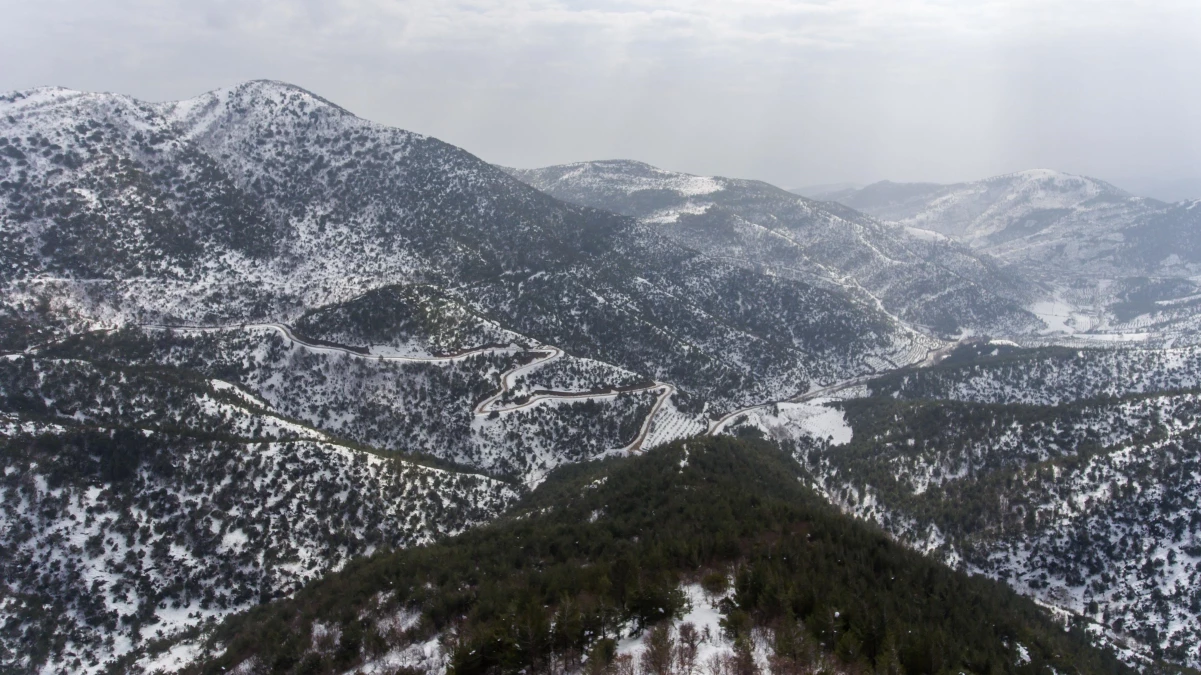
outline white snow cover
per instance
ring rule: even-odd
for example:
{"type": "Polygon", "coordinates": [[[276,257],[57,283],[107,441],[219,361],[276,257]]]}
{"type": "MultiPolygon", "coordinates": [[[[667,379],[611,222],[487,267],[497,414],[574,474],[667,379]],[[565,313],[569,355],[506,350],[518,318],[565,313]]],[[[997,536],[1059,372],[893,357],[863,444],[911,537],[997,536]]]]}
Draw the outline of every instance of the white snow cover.
{"type": "Polygon", "coordinates": [[[723,189],[720,179],[666,171],[637,162],[585,162],[567,166],[573,170],[563,176],[560,180],[578,185],[587,185],[591,183],[603,184],[606,189],[616,189],[631,193],[643,190],[669,189],[686,196],[697,196],[709,194],[723,189]],[[631,166],[637,167],[637,173],[626,170],[631,166]]]}
{"type": "MultiPolygon", "coordinates": [[[[101,672],[109,661],[145,644],[256,604],[260,595],[283,596],[355,556],[372,552],[378,545],[415,545],[456,532],[500,512],[517,494],[511,487],[491,479],[398,462],[321,441],[302,441],[236,444],[216,442],[191,443],[166,440],[165,460],[140,468],[128,481],[146,500],[128,505],[109,487],[68,483],[52,487],[44,472],[54,469],[12,457],[0,480],[0,539],[17,569],[50,572],[64,588],[66,608],[57,628],[67,641],[64,652],[47,663],[42,672],[101,672]],[[124,624],[96,625],[89,617],[91,602],[119,617],[134,614],[158,592],[165,592],[138,640],[124,624]],[[178,580],[187,580],[192,591],[168,589],[178,580]],[[444,500],[460,500],[465,508],[446,508],[444,500]],[[337,534],[345,544],[333,545],[330,536],[337,534]],[[12,539],[23,531],[34,536],[12,539]]],[[[146,661],[148,666],[168,669],[195,656],[194,646],[183,645],[146,661]]],[[[22,593],[37,579],[20,574],[5,581],[13,592],[22,593]]],[[[0,609],[4,614],[19,613],[24,599],[0,609]]]]}
{"type": "Polygon", "coordinates": [[[804,438],[827,440],[833,446],[845,445],[852,440],[853,430],[847,422],[843,411],[832,405],[834,398],[817,398],[802,402],[780,402],[751,409],[733,417],[710,432],[721,433],[742,425],[754,426],[762,430],[767,437],[779,440],[798,440],[804,438]]]}
{"type": "MultiPolygon", "coordinates": [[[[725,635],[720,623],[722,616],[717,604],[731,593],[716,596],[710,595],[697,583],[683,585],[680,589],[686,597],[687,610],[682,616],[674,618],[670,622],[673,638],[677,636],[680,626],[689,623],[694,626],[701,638],[697,651],[695,666],[697,671],[705,672],[713,658],[731,655],[735,644],[725,635]]],[[[617,655],[630,657],[634,666],[639,667],[641,657],[646,650],[647,631],[623,631],[623,637],[618,641],[617,655]]],[[[771,653],[771,635],[766,629],[756,628],[753,634],[753,655],[761,672],[769,672],[769,657],[771,653]]]]}
{"type": "Polygon", "coordinates": [[[1071,334],[1087,332],[1092,326],[1092,319],[1086,314],[1076,310],[1071,304],[1056,300],[1048,300],[1035,303],[1029,308],[1046,326],[1045,333],[1060,333],[1071,334]]]}

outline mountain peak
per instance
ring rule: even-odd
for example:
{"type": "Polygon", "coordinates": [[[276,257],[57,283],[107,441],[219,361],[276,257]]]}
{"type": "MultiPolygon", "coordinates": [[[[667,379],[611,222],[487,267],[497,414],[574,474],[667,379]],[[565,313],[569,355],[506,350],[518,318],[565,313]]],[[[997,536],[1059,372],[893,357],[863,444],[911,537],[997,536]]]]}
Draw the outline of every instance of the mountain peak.
{"type": "Polygon", "coordinates": [[[243,97],[265,101],[282,103],[297,102],[316,103],[340,110],[344,109],[328,100],[300,86],[283,81],[267,79],[256,79],[243,82],[228,88],[227,91],[243,97]]]}
{"type": "Polygon", "coordinates": [[[1033,179],[1064,176],[1076,177],[1072,174],[1048,168],[1034,168],[1011,173],[1011,175],[1033,179]]]}
{"type": "MultiPolygon", "coordinates": [[[[186,126],[195,126],[201,117],[211,117],[218,109],[245,112],[259,107],[270,110],[291,109],[294,115],[307,114],[319,109],[338,115],[352,115],[348,111],[322,97],[296,85],[276,80],[259,79],[213,90],[192,98],[156,103],[145,102],[122,94],[82,91],[59,86],[46,86],[0,94],[0,107],[8,108],[13,114],[25,114],[54,109],[64,106],[81,106],[94,111],[103,109],[119,115],[133,110],[143,124],[149,122],[144,116],[160,115],[169,123],[182,123],[186,126]]],[[[81,111],[74,116],[85,115],[81,111]]]]}
{"type": "Polygon", "coordinates": [[[1020,171],[988,178],[977,182],[988,184],[998,182],[1027,183],[1083,188],[1115,196],[1128,197],[1133,196],[1128,193],[1105,181],[1091,177],[1061,171],[1053,169],[1040,168],[1020,171]]]}
{"type": "Polygon", "coordinates": [[[657,172],[664,171],[648,163],[639,160],[615,158],[615,159],[594,160],[571,163],[565,166],[585,166],[598,168],[653,171],[657,172]]]}
{"type": "Polygon", "coordinates": [[[216,89],[196,97],[176,102],[173,104],[185,104],[193,101],[212,100],[230,101],[240,105],[252,104],[273,105],[316,105],[346,112],[343,108],[316,94],[300,86],[277,80],[258,79],[246,81],[232,86],[216,89]]]}
{"type": "Polygon", "coordinates": [[[192,98],[153,105],[155,109],[174,125],[180,126],[188,137],[194,137],[219,128],[229,129],[229,123],[234,120],[241,124],[254,117],[266,125],[288,118],[299,121],[318,114],[328,118],[356,118],[352,113],[322,97],[297,85],[275,80],[259,79],[213,90],[192,98]]]}

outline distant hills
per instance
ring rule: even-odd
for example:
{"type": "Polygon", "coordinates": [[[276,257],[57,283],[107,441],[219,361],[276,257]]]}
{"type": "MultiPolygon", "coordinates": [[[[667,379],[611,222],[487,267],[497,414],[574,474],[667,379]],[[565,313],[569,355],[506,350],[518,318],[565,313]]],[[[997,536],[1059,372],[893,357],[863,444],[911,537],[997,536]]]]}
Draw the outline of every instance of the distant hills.
{"type": "Polygon", "coordinates": [[[1022,332],[1038,322],[1021,307],[1035,296],[1023,282],[962,245],[915,236],[902,227],[890,226],[839,205],[805,199],[763,182],[682,174],[631,161],[601,161],[511,172],[537,188],[565,200],[633,216],[668,238],[719,259],[840,290],[864,299],[901,319],[950,335],[967,329],[983,332],[1022,332]],[[927,301],[937,295],[939,303],[927,301]]]}
{"type": "Polygon", "coordinates": [[[1104,181],[1045,169],[1038,169],[952,185],[880,182],[865,187],[824,192],[814,198],[836,202],[905,227],[933,231],[962,241],[1005,262],[1017,264],[1064,283],[1074,277],[1194,276],[1201,264],[1201,211],[1195,210],[1196,201],[1168,204],[1152,199],[1134,196],[1104,181]]]}

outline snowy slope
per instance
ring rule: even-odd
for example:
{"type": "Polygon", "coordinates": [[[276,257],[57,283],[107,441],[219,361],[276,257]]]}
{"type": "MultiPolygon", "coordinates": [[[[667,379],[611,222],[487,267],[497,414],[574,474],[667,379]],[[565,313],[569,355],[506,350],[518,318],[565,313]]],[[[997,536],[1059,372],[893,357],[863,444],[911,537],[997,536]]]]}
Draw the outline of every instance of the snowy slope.
{"type": "Polygon", "coordinates": [[[1187,203],[1172,205],[1131,195],[1101,180],[1044,169],[1037,169],[952,185],[879,183],[859,189],[820,196],[901,225],[936,232],[961,240],[1006,262],[1025,265],[1055,280],[1080,275],[1121,277],[1155,275],[1191,276],[1197,274],[1199,240],[1195,230],[1199,215],[1187,203]]]}
{"type": "MultiPolygon", "coordinates": [[[[817,386],[921,359],[930,341],[845,284],[813,283],[705,255],[639,220],[555,200],[464,151],[432,138],[366,121],[311,93],[285,84],[259,80],[174,103],[146,103],[118,95],[39,89],[0,96],[0,350],[4,350],[1,403],[9,462],[4,560],[12,594],[3,609],[7,663],[94,671],[153,637],[280,593],[375,546],[405,546],[493,517],[515,493],[505,482],[411,465],[421,456],[535,485],[559,464],[646,447],[705,430],[704,415],[802,393],[817,386]],[[43,645],[60,621],[69,640],[23,656],[13,646],[26,639],[43,645]],[[62,559],[50,578],[35,578],[35,569],[62,559]],[[43,603],[63,608],[52,616],[29,613],[43,603]],[[84,473],[53,473],[60,462],[84,473]],[[91,521],[67,507],[93,510],[91,521]]],[[[694,180],[680,189],[699,196],[712,185],[694,180]]]]}
{"type": "Polygon", "coordinates": [[[1125,396],[1129,394],[1201,389],[1201,348],[1147,349],[1132,347],[1104,349],[1072,349],[1054,348],[1019,352],[982,359],[972,363],[896,373],[873,381],[870,386],[872,395],[911,399],[942,399],[981,403],[1016,403],[1034,405],[1058,405],[1084,399],[1125,396]]]}
{"type": "MultiPolygon", "coordinates": [[[[575,164],[545,186],[563,202],[442,141],[365,121],[309,92],[282,83],[252,82],[180,102],[151,104],[116,95],[41,89],[0,96],[0,427],[4,452],[2,560],[10,592],[0,603],[4,665],[95,671],[154,637],[279,594],[374,547],[411,545],[488,519],[556,466],[699,434],[728,412],[754,407],[739,428],[758,428],[800,444],[866,443],[851,414],[817,401],[764,405],[925,360],[944,343],[931,333],[1036,331],[1045,327],[1022,308],[1031,289],[988,259],[920,228],[884,224],[848,210],[801,199],[760,183],[674,174],[631,163],[575,164]],[[42,652],[21,652],[22,641],[48,645],[42,652]]],[[[1128,285],[1106,291],[1128,304],[1133,326],[1148,302],[1167,311],[1191,311],[1182,289],[1128,285]]],[[[1191,356],[1160,381],[1147,392],[1188,380],[1191,356]]],[[[1183,207],[1156,227],[1186,232],[1192,211],[1183,207]]],[[[1113,420],[1135,420],[1158,409],[1109,411],[1113,420]]],[[[995,385],[972,381],[958,390],[966,399],[995,385]]],[[[1006,380],[996,391],[1029,388],[1031,382],[1006,380]]],[[[912,470],[931,475],[931,461],[912,470]]]]}
{"type": "Polygon", "coordinates": [[[817,435],[793,435],[799,456],[812,473],[814,484],[842,508],[875,521],[911,545],[964,568],[1003,580],[1018,590],[1087,620],[1094,629],[1144,655],[1196,666],[1201,660],[1197,604],[1201,599],[1201,531],[1198,412],[1196,349],[1037,350],[893,374],[867,384],[872,397],[839,404],[852,431],[849,441],[836,444],[817,435]]]}
{"type": "MultiPolygon", "coordinates": [[[[293,322],[321,306],[381,301],[373,292],[386,287],[432,287],[439,303],[457,305],[494,323],[492,333],[523,336],[659,380],[670,379],[693,394],[718,399],[724,407],[778,397],[780,387],[803,391],[809,384],[861,374],[912,351],[907,330],[853,284],[782,275],[711,257],[636,220],[557,201],[464,151],[432,138],[366,121],[311,93],[285,84],[260,80],[175,103],[149,104],[114,95],[52,90],[19,91],[0,98],[0,230],[0,280],[5,289],[0,315],[9,335],[29,336],[132,323],[219,325],[253,321],[293,322]]],[[[699,195],[710,189],[703,180],[682,190],[699,195]]]]}
{"type": "Polygon", "coordinates": [[[1018,306],[1032,295],[1030,288],[964,247],[888,225],[839,206],[808,200],[762,182],[676,173],[631,161],[598,161],[528,170],[508,170],[536,187],[562,199],[634,216],[676,241],[717,258],[847,292],[906,321],[953,334],[965,329],[980,331],[1017,330],[1037,322],[1018,306]]]}
{"type": "Polygon", "coordinates": [[[1,362],[0,394],[7,403],[0,430],[0,562],[7,592],[0,608],[0,668],[22,672],[103,672],[116,659],[160,637],[171,636],[291,591],[356,556],[380,549],[419,544],[495,517],[519,494],[513,486],[484,476],[429,467],[352,448],[334,437],[281,415],[260,398],[231,383],[171,369],[125,368],[79,360],[22,356],[1,362]]]}
{"type": "Polygon", "coordinates": [[[1045,284],[1049,292],[1027,307],[1046,325],[1038,333],[1052,336],[1041,341],[1085,345],[1088,340],[1121,341],[1141,340],[1168,344],[1194,340],[1199,323],[1196,298],[1201,292],[1195,281],[1201,270],[1201,211],[1194,202],[1169,204],[1129,194],[1103,181],[1041,168],[954,185],[881,183],[819,196],[840,203],[927,236],[948,236],[992,257],[1027,277],[1045,284]]]}

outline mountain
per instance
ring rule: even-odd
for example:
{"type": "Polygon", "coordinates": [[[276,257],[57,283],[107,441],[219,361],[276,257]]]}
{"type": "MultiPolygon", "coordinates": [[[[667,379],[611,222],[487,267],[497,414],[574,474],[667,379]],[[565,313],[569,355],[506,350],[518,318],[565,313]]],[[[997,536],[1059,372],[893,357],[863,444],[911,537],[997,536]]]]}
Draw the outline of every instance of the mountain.
{"type": "Polygon", "coordinates": [[[312,308],[371,299],[364,293],[387,286],[423,284],[446,290],[456,301],[507,331],[649,376],[726,407],[803,391],[812,384],[868,372],[876,364],[902,361],[921,351],[918,339],[878,309],[841,290],[751,270],[682,245],[631,219],[556,201],[457,148],[431,138],[366,122],[304,90],[273,82],[254,82],[179,103],[145,104],[120,96],[48,90],[15,93],[4,97],[3,218],[3,281],[9,289],[3,315],[9,333],[37,335],[69,320],[75,327],[137,323],[213,325],[249,321],[294,321],[312,308]],[[48,304],[55,312],[33,311],[48,304]]]}
{"type": "Polygon", "coordinates": [[[520,486],[423,461],[372,452],[286,416],[268,402],[227,381],[179,369],[126,366],[72,358],[14,355],[0,361],[0,465],[0,514],[4,599],[0,629],[0,668],[8,672],[100,672],[130,649],[289,593],[353,558],[379,549],[418,544],[496,517],[520,492],[520,486]]]}
{"type": "Polygon", "coordinates": [[[818,198],[837,201],[916,232],[933,232],[958,239],[1053,288],[1052,299],[1032,308],[1048,326],[1048,332],[1134,334],[1180,343],[1195,334],[1197,288],[1192,280],[1200,262],[1196,202],[1169,204],[1131,195],[1103,181],[1046,170],[1033,170],[956,185],[878,183],[859,189],[826,193],[818,198]]]}
{"type": "Polygon", "coordinates": [[[950,186],[934,183],[898,183],[886,180],[863,186],[843,186],[807,195],[816,200],[835,202],[888,221],[895,221],[910,216],[929,202],[945,193],[950,186]]]}
{"type": "Polygon", "coordinates": [[[847,511],[876,522],[901,540],[963,569],[994,578],[1082,620],[1135,653],[1196,667],[1201,664],[1201,614],[1201,498],[1197,486],[1199,446],[1196,422],[1201,351],[1194,347],[1168,350],[1062,349],[1022,350],[1001,343],[962,348],[936,367],[898,371],[867,383],[857,396],[809,409],[752,411],[734,422],[732,432],[781,438],[793,450],[809,474],[809,483],[847,511]],[[822,424],[812,423],[822,415],[834,418],[822,424]]]}
{"type": "Polygon", "coordinates": [[[634,218],[562,202],[439,140],[366,121],[303,89],[260,80],[173,103],[145,103],[120,95],[41,89],[0,96],[0,446],[5,467],[1,664],[3,669],[100,672],[125,653],[278,595],[376,548],[411,546],[489,520],[560,464],[640,450],[706,431],[709,421],[730,411],[919,360],[941,343],[911,330],[855,293],[729,262],[677,242],[634,218]]]}
{"type": "Polygon", "coordinates": [[[824,184],[810,185],[794,188],[789,188],[788,191],[794,194],[812,199],[817,198],[822,195],[836,192],[856,190],[864,186],[862,184],[850,183],[828,183],[824,184]]]}
{"type": "Polygon", "coordinates": [[[1074,311],[1091,316],[1086,323],[1115,332],[1140,330],[1130,320],[1146,313],[1145,323],[1167,324],[1189,320],[1192,312],[1182,313],[1179,307],[1145,307],[1143,312],[1130,313],[1130,297],[1155,296],[1152,301],[1169,301],[1197,294],[1197,288],[1190,280],[1201,268],[1201,213],[1195,201],[1168,204],[1130,194],[1100,180],[1048,170],[1030,170],[967,183],[948,185],[882,182],[856,189],[820,194],[819,199],[835,201],[917,232],[934,232],[961,241],[1056,287],[1060,302],[1074,306],[1074,311]],[[1173,279],[1173,288],[1164,287],[1163,280],[1173,279]]]}
{"type": "Polygon", "coordinates": [[[1134,196],[1100,180],[1048,170],[1030,170],[968,183],[945,185],[926,183],[876,183],[857,190],[847,190],[821,195],[821,199],[834,200],[891,222],[933,231],[967,242],[976,248],[1002,248],[1006,243],[1082,222],[1097,228],[1109,223],[1121,225],[1133,216],[1167,206],[1157,201],[1134,196]]]}
{"type": "Polygon", "coordinates": [[[411,672],[446,668],[455,673],[516,672],[746,672],[869,671],[917,673],[954,672],[1131,672],[1109,653],[1092,646],[1080,623],[1066,623],[999,584],[954,572],[894,543],[877,530],[838,513],[797,481],[801,470],[789,457],[764,444],[717,439],[685,441],[636,457],[562,468],[500,521],[428,547],[374,555],[305,588],[291,600],[275,602],[229,620],[207,639],[160,647],[141,661],[150,664],[191,649],[202,658],[184,672],[411,672]]]}
{"type": "MultiPolygon", "coordinates": [[[[780,667],[929,672],[947,669],[1124,672],[1124,667],[1086,645],[1090,633],[1131,663],[1193,663],[1191,486],[1192,352],[1036,351],[1011,370],[972,370],[1022,350],[971,333],[1038,340],[1054,313],[1027,311],[1063,289],[934,232],[881,221],[843,206],[801,198],[760,182],[678,175],[630,162],[600,162],[512,174],[438,140],[366,121],[299,87],[259,80],[180,102],[148,103],[122,96],[43,88],[0,96],[0,671],[73,672],[239,667],[244,671],[440,665],[518,670],[599,649],[597,664],[635,644],[566,631],[579,614],[646,627],[676,610],[711,625],[703,650],[731,649],[718,668],[741,668],[779,647],[780,667]],[[1070,631],[997,583],[958,575],[821,506],[821,499],[875,521],[896,539],[1055,605],[1070,631]],[[756,445],[699,439],[715,435],[770,436],[800,464],[756,445]],[[592,588],[576,583],[627,552],[629,565],[592,588]],[[1113,499],[1079,503],[1064,495],[1110,487],[1113,499]],[[1093,538],[1066,545],[1066,528],[1080,526],[1093,538]],[[1129,563],[1156,546],[1164,565],[1129,563]],[[539,606],[528,589],[556,590],[539,606]],[[1008,504],[1026,504],[1018,527],[1008,504]]],[[[1105,291],[1132,325],[1185,324],[1195,302],[1185,279],[1119,279],[1105,291]]],[[[1159,255],[1156,236],[1186,237],[1192,210],[1175,204],[1127,240],[1147,260],[1159,255]]],[[[672,636],[663,624],[637,645],[646,650],[672,636]]]]}
{"type": "Polygon", "coordinates": [[[462,281],[491,276],[535,262],[546,268],[569,265],[588,253],[589,246],[624,226],[620,217],[568,207],[527,189],[460,150],[426,137],[369,123],[303,90],[278,83],[255,82],[176,104],[145,104],[120,96],[45,89],[6,96],[5,171],[6,280],[50,275],[121,282],[134,277],[175,282],[193,292],[172,294],[178,306],[162,307],[156,297],[130,297],[140,308],[180,320],[239,314],[265,316],[351,298],[379,280],[404,277],[462,281]]]}
{"type": "Polygon", "coordinates": [[[737,265],[850,293],[905,321],[948,335],[969,331],[1011,334],[1031,329],[1038,321],[1022,308],[1038,291],[989,260],[938,236],[915,236],[903,228],[887,225],[840,206],[806,199],[762,182],[674,173],[632,161],[600,161],[510,172],[539,189],[567,201],[633,216],[669,239],[737,265]]]}

